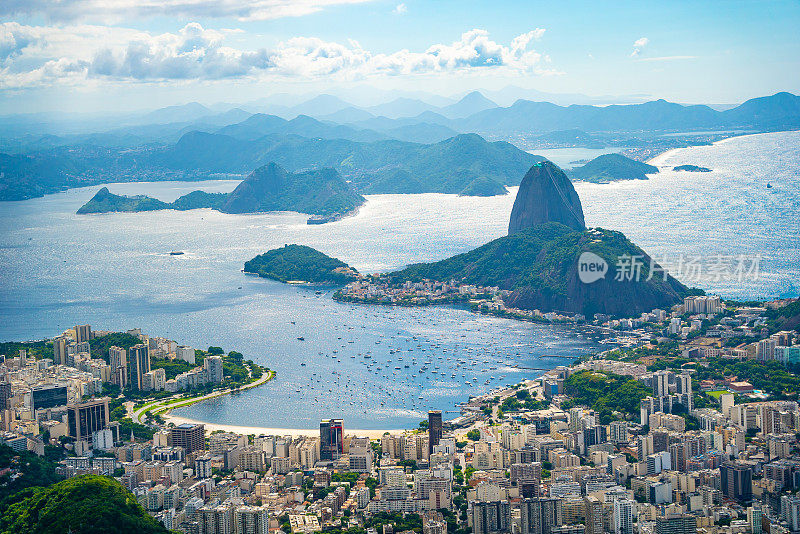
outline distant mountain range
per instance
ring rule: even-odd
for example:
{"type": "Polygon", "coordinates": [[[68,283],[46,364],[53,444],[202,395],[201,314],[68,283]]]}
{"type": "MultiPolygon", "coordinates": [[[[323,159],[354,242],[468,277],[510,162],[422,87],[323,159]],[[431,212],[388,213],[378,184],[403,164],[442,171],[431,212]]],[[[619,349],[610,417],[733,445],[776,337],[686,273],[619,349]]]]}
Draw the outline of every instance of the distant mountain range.
{"type": "MultiPolygon", "coordinates": [[[[549,103],[520,100],[509,107],[498,107],[479,92],[468,93],[456,103],[439,106],[423,102],[412,111],[425,110],[412,117],[390,118],[359,109],[331,95],[323,95],[291,108],[307,110],[321,116],[359,119],[346,125],[301,114],[289,120],[275,115],[255,114],[236,108],[223,112],[197,104],[170,107],[122,122],[123,126],[101,133],[35,135],[36,123],[0,118],[0,153],[0,200],[24,199],[73,187],[125,180],[204,179],[219,174],[244,174],[273,161],[293,171],[333,167],[362,193],[403,192],[434,192],[464,194],[502,194],[506,185],[516,185],[527,167],[543,159],[524,152],[507,143],[489,143],[471,131],[489,138],[525,139],[528,146],[604,146],[603,140],[618,136],[659,138],[664,132],[725,130],[768,131],[800,128],[800,97],[787,93],[754,99],[722,112],[706,106],[685,106],[660,100],[643,104],[599,106],[575,105],[564,107],[549,103]],[[27,132],[13,139],[2,137],[5,132],[27,132]]],[[[607,181],[603,174],[619,179],[621,164],[618,160],[613,173],[605,172],[596,161],[595,168],[576,169],[569,174],[574,179],[607,181]]],[[[628,173],[627,179],[650,172],[639,168],[628,173]]],[[[400,103],[409,111],[414,107],[406,99],[400,103]]]]}

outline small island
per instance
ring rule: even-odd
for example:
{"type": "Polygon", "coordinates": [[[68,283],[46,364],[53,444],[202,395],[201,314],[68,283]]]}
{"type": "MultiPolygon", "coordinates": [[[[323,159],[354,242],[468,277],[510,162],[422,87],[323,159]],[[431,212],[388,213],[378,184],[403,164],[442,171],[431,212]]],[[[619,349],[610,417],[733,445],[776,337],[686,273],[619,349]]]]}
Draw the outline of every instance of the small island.
{"type": "Polygon", "coordinates": [[[687,164],[683,164],[685,165],[681,165],[673,167],[673,171],[684,172],[712,172],[712,169],[707,168],[699,166],[687,164]]]}
{"type": "Polygon", "coordinates": [[[340,260],[331,257],[309,246],[293,244],[288,244],[280,248],[271,250],[246,262],[244,266],[244,272],[285,283],[304,283],[326,285],[342,285],[346,284],[358,276],[358,272],[340,260]]]}
{"type": "Polygon", "coordinates": [[[210,208],[224,213],[238,214],[291,211],[309,214],[308,224],[320,224],[334,221],[354,213],[365,201],[334,169],[322,169],[296,173],[290,173],[275,163],[271,163],[255,170],[230,193],[210,193],[198,190],[185,195],[170,203],[143,195],[133,196],[114,195],[107,187],[101,188],[91,199],[78,210],[77,214],[96,214],[114,212],[138,212],[170,209],[181,211],[204,208],[210,208]]]}
{"type": "Polygon", "coordinates": [[[606,154],[597,157],[580,167],[567,171],[571,181],[581,181],[595,183],[605,183],[624,180],[648,180],[647,175],[658,173],[658,168],[654,166],[634,160],[620,154],[606,154]]]}

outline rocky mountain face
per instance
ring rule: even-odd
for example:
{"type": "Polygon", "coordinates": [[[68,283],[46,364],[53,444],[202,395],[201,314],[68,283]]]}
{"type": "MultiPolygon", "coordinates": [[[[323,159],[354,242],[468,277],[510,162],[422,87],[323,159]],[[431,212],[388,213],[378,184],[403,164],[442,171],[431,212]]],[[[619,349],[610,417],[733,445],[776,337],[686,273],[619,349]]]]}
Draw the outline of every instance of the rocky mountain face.
{"type": "Polygon", "coordinates": [[[524,177],[522,181],[513,206],[509,224],[509,235],[534,226],[549,222],[557,222],[575,230],[581,231],[586,229],[581,202],[570,180],[560,168],[551,162],[543,161],[532,166],[524,177]]]}

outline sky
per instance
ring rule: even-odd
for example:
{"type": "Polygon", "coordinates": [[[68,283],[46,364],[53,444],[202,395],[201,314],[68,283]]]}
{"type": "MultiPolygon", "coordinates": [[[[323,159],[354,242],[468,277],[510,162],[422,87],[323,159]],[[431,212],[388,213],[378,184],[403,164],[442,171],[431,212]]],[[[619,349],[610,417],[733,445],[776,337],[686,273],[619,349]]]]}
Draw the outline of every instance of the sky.
{"type": "Polygon", "coordinates": [[[145,109],[188,102],[249,102],[275,93],[310,94],[365,86],[398,91],[422,91],[454,97],[474,89],[496,90],[509,85],[553,93],[577,93],[598,97],[610,95],[624,100],[635,94],[684,103],[731,104],[781,91],[800,93],[800,2],[793,0],[671,2],[526,1],[374,0],[84,0],[3,0],[0,4],[0,114],[51,111],[119,111],[145,109]]]}

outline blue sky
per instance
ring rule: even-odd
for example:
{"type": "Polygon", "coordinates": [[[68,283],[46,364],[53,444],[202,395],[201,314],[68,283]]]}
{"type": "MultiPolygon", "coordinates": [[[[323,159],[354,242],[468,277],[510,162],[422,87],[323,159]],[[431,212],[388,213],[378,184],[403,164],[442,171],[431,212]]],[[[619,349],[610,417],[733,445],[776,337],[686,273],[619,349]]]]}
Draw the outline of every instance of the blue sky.
{"type": "Polygon", "coordinates": [[[780,91],[800,92],[800,1],[652,2],[531,2],[315,0],[257,0],[246,3],[235,0],[161,0],[144,9],[138,0],[64,0],[56,4],[47,0],[8,0],[0,5],[0,112],[63,109],[137,109],[184,102],[249,101],[276,92],[316,92],[367,84],[386,89],[422,90],[451,96],[472,89],[499,89],[509,84],[547,92],[588,94],[592,96],[644,94],[679,102],[732,103],[780,91]]]}

